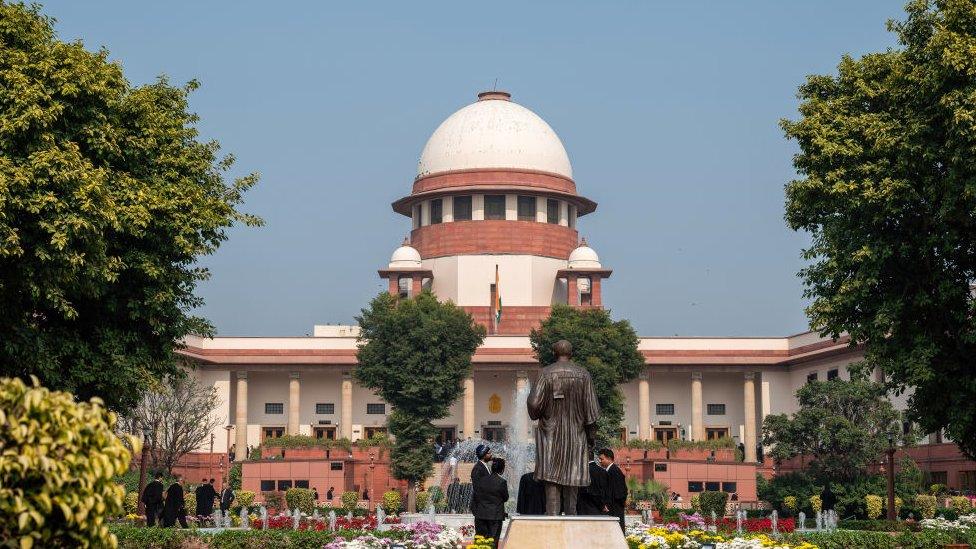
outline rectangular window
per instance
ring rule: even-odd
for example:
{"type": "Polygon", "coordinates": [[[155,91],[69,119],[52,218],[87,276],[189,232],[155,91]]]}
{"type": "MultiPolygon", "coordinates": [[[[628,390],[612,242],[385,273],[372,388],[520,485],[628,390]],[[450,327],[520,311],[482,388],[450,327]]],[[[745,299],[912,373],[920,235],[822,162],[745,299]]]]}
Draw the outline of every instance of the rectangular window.
{"type": "Polygon", "coordinates": [[[272,415],[279,414],[283,414],[283,403],[265,403],[265,414],[272,415]]]}
{"type": "Polygon", "coordinates": [[[343,469],[343,463],[341,462],[331,462],[330,465],[330,469],[333,471],[342,471],[343,469]]]}
{"type": "Polygon", "coordinates": [[[472,218],[472,196],[456,196],[453,200],[453,221],[470,221],[472,218]]]}
{"type": "Polygon", "coordinates": [[[559,224],[559,201],[554,199],[547,199],[547,222],[551,224],[559,224]]]}
{"type": "Polygon", "coordinates": [[[940,484],[947,485],[948,481],[947,471],[934,471],[930,473],[930,484],[940,484]]]}
{"type": "Polygon", "coordinates": [[[724,438],[728,438],[728,428],[721,427],[723,428],[706,428],[706,440],[719,440],[724,438]]]}
{"type": "Polygon", "coordinates": [[[484,195],[484,216],[486,220],[504,220],[506,216],[506,212],[505,195],[484,195]]]}
{"type": "Polygon", "coordinates": [[[839,378],[839,370],[837,369],[831,369],[833,370],[828,370],[827,375],[827,379],[828,381],[833,380],[839,378]]]}
{"type": "Polygon", "coordinates": [[[385,415],[385,403],[367,403],[366,413],[370,415],[385,415]]]}
{"type": "Polygon", "coordinates": [[[720,490],[720,482],[714,481],[710,481],[705,483],[705,490],[708,491],[716,491],[716,492],[720,490]]]}
{"type": "Polygon", "coordinates": [[[309,481],[307,480],[295,480],[294,483],[295,488],[305,488],[305,489],[309,488],[309,481]]]}
{"type": "Polygon", "coordinates": [[[264,427],[263,430],[263,434],[265,439],[269,439],[278,438],[284,436],[284,427],[264,427]]]}
{"type": "Polygon", "coordinates": [[[260,480],[260,491],[265,492],[270,492],[275,490],[275,480],[260,480]]]}
{"type": "Polygon", "coordinates": [[[726,404],[707,404],[707,415],[726,415],[726,404]]]}
{"type": "Polygon", "coordinates": [[[657,472],[666,472],[667,470],[667,463],[662,463],[656,462],[654,465],[654,471],[657,472]]]}
{"type": "Polygon", "coordinates": [[[335,414],[335,407],[334,403],[316,403],[316,414],[335,414]]]}
{"type": "Polygon", "coordinates": [[[286,491],[292,487],[292,480],[278,480],[277,483],[277,491],[286,491]]]}
{"type": "Polygon", "coordinates": [[[662,404],[658,403],[660,404],[656,404],[656,415],[675,415],[675,404],[662,404]]]}
{"type": "Polygon", "coordinates": [[[818,372],[814,372],[807,375],[807,381],[808,383],[815,382],[818,380],[818,372]]]}
{"type": "Polygon", "coordinates": [[[737,492],[737,482],[722,482],[722,491],[728,493],[732,493],[737,492]]]}
{"type": "Polygon", "coordinates": [[[430,201],[430,224],[441,224],[443,217],[443,205],[441,199],[434,199],[430,201]]]}
{"type": "Polygon", "coordinates": [[[523,221],[536,221],[536,198],[531,196],[517,196],[517,208],[518,220],[523,221]]]}
{"type": "Polygon", "coordinates": [[[693,493],[698,493],[703,491],[703,483],[699,481],[698,482],[692,481],[688,481],[688,492],[693,493]]]}

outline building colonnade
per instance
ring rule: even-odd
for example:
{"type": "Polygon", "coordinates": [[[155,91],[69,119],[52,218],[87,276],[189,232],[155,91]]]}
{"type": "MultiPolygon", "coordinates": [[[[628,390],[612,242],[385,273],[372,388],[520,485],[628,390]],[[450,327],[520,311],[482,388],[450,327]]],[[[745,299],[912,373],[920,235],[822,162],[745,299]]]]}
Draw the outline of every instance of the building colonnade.
{"type": "MultiPolygon", "coordinates": [[[[756,372],[746,371],[742,376],[743,413],[742,434],[745,462],[757,461],[758,430],[756,407],[756,372]]],[[[236,386],[234,413],[232,420],[235,430],[235,460],[245,459],[248,445],[248,399],[249,387],[248,370],[234,371],[236,386]]],[[[687,432],[687,439],[694,441],[703,441],[707,439],[703,393],[704,389],[702,372],[693,370],[688,378],[691,422],[687,432]]],[[[638,376],[636,397],[637,425],[636,437],[643,440],[655,439],[655,427],[652,422],[651,386],[655,379],[646,369],[638,376]]],[[[301,422],[302,373],[298,371],[288,372],[285,434],[292,435],[303,434],[301,422]]],[[[463,381],[463,393],[460,405],[459,438],[474,437],[478,432],[475,376],[470,376],[463,381]]],[[[349,373],[345,371],[341,376],[339,395],[339,417],[335,426],[337,437],[355,438],[353,430],[353,381],[349,373]]],[[[527,442],[532,436],[527,414],[520,413],[511,415],[513,431],[527,442]]],[[[529,373],[525,370],[517,370],[515,374],[515,395],[526,391],[529,383],[529,373]]]]}

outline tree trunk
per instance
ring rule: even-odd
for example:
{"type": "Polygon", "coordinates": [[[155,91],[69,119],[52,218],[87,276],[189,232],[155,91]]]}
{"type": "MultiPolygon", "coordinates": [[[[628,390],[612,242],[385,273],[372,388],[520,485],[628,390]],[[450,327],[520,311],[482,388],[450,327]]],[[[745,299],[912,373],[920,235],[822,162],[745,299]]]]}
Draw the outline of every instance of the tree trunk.
{"type": "Polygon", "coordinates": [[[408,481],[407,502],[407,512],[412,513],[417,513],[416,504],[416,484],[414,480],[408,481]]]}

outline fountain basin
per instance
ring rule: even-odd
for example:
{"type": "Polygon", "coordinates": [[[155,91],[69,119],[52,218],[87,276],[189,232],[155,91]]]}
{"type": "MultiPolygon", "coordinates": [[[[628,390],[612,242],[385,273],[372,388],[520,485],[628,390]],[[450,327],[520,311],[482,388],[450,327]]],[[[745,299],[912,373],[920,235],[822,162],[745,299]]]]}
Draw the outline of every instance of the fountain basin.
{"type": "MultiPolygon", "coordinates": [[[[459,514],[439,513],[434,515],[434,522],[443,526],[454,529],[459,529],[464,526],[473,526],[474,522],[474,518],[472,514],[459,514]]],[[[429,521],[430,515],[423,513],[401,513],[399,516],[402,524],[409,524],[429,521]]]]}

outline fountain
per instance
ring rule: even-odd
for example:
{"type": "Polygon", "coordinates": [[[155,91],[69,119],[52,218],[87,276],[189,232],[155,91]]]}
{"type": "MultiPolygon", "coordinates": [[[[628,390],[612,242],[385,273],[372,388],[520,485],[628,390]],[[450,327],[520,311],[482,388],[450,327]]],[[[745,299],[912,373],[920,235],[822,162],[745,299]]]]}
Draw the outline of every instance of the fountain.
{"type": "Polygon", "coordinates": [[[330,512],[328,516],[329,520],[329,527],[330,531],[335,531],[336,529],[337,516],[334,510],[330,510],[330,512]]]}
{"type": "Polygon", "coordinates": [[[382,506],[377,506],[375,512],[377,523],[377,531],[384,531],[387,529],[387,525],[385,524],[386,516],[386,512],[382,506]]]}
{"type": "Polygon", "coordinates": [[[219,528],[222,522],[221,517],[221,512],[219,508],[214,510],[211,519],[213,523],[215,528],[219,528]]]}
{"type": "Polygon", "coordinates": [[[241,527],[246,530],[246,529],[250,529],[250,522],[248,510],[246,506],[241,507],[240,515],[241,527]]]}
{"type": "Polygon", "coordinates": [[[800,511],[798,515],[798,520],[797,518],[798,525],[798,529],[802,530],[806,530],[806,516],[804,512],[800,511]]]}
{"type": "Polygon", "coordinates": [[[778,512],[774,509],[770,515],[771,521],[771,532],[774,536],[778,534],[778,512]]]}
{"type": "Polygon", "coordinates": [[[262,523],[262,530],[267,530],[268,526],[268,513],[266,507],[262,504],[260,507],[260,516],[262,523]]]}
{"type": "Polygon", "coordinates": [[[321,517],[318,506],[317,508],[316,506],[313,511],[312,518],[313,520],[317,522],[321,517]]]}
{"type": "Polygon", "coordinates": [[[822,511],[818,510],[815,515],[816,531],[822,531],[824,524],[822,511]]]}
{"type": "Polygon", "coordinates": [[[743,516],[746,511],[738,510],[735,515],[736,517],[736,526],[737,534],[740,535],[743,533],[743,516]]]}
{"type": "Polygon", "coordinates": [[[298,530],[299,528],[301,518],[301,514],[300,510],[296,508],[293,512],[292,517],[292,522],[293,530],[298,530]]]}
{"type": "Polygon", "coordinates": [[[231,514],[229,510],[223,515],[223,524],[224,528],[230,528],[232,527],[232,523],[231,514]]]}
{"type": "Polygon", "coordinates": [[[711,525],[710,529],[713,533],[717,531],[717,516],[715,511],[713,510],[710,514],[711,521],[711,525]]]}

